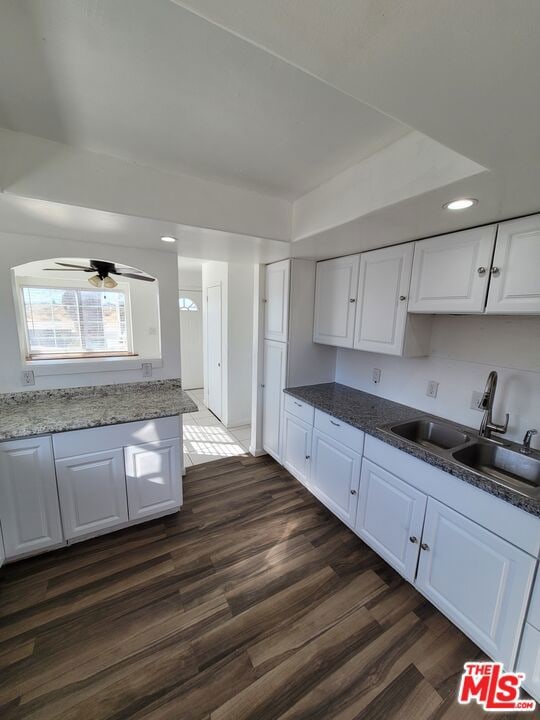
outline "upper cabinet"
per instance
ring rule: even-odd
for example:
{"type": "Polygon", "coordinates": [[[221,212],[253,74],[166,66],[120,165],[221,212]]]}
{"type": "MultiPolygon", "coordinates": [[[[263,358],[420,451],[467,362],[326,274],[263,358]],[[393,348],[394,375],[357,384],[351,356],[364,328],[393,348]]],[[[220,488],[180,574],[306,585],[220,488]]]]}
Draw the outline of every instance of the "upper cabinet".
{"type": "Polygon", "coordinates": [[[499,224],[493,263],[491,267],[491,277],[486,312],[496,314],[521,314],[540,313],[540,215],[533,216],[499,224]]]}
{"type": "Polygon", "coordinates": [[[313,341],[341,347],[352,348],[354,339],[355,307],[357,295],[360,255],[353,255],[317,263],[314,324],[313,341]]]}
{"type": "Polygon", "coordinates": [[[410,295],[408,306],[408,311],[416,313],[478,313],[484,311],[489,283],[491,263],[495,241],[496,226],[488,226],[419,241],[415,246],[410,295]]]}
{"type": "Polygon", "coordinates": [[[265,308],[264,335],[265,339],[283,342],[287,342],[288,336],[289,294],[290,260],[284,260],[266,266],[265,291],[265,308]]]}

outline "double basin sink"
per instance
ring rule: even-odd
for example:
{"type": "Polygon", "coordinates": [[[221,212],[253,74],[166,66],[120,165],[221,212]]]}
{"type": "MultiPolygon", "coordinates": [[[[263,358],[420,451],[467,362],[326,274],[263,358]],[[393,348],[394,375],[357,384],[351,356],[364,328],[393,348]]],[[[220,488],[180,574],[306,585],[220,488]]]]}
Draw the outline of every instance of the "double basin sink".
{"type": "Polygon", "coordinates": [[[540,453],[533,451],[529,454],[523,454],[517,444],[505,441],[484,439],[472,430],[465,430],[452,424],[425,417],[419,418],[396,424],[391,422],[379,429],[409,441],[432,452],[442,458],[453,461],[503,486],[531,498],[540,498],[540,453]]]}

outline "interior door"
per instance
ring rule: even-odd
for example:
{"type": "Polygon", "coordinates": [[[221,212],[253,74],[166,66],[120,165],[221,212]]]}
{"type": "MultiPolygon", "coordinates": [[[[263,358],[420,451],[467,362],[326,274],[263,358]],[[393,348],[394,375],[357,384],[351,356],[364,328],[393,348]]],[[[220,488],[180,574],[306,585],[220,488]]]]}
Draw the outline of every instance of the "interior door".
{"type": "Polygon", "coordinates": [[[265,315],[264,338],[272,340],[286,342],[288,338],[289,283],[290,265],[289,259],[266,265],[265,284],[265,315]]]}
{"type": "Polygon", "coordinates": [[[207,339],[207,357],[208,407],[218,418],[222,418],[222,302],[221,285],[207,287],[207,325],[206,329],[207,339]]]}
{"type": "Polygon", "coordinates": [[[202,290],[180,290],[179,302],[180,310],[181,352],[181,366],[182,386],[185,390],[203,388],[203,350],[202,327],[202,290]]]}
{"type": "Polygon", "coordinates": [[[283,399],[283,389],[285,385],[287,344],[273,341],[267,340],[264,343],[263,397],[263,407],[262,430],[263,448],[279,462],[281,462],[281,430],[283,399]]]}
{"type": "Polygon", "coordinates": [[[403,353],[407,314],[407,305],[414,249],[411,243],[400,245],[364,253],[360,257],[360,265],[354,347],[356,349],[398,355],[403,353]]]}

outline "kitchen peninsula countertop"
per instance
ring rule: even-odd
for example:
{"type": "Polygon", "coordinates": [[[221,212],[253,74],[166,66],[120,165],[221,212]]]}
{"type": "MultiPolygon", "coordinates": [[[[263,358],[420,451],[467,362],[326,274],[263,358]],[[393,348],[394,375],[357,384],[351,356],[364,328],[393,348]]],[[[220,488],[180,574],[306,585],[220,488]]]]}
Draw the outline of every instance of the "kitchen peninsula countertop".
{"type": "Polygon", "coordinates": [[[198,407],[183,390],[179,379],[161,380],[98,386],[45,390],[0,394],[0,440],[9,440],[31,436],[70,431],[147,420],[196,412],[198,407]]]}

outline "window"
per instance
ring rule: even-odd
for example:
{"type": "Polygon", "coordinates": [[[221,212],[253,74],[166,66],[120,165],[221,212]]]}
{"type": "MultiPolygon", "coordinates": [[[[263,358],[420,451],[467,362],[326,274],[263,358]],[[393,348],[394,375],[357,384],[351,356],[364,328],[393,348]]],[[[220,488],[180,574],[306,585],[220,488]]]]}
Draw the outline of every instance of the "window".
{"type": "Polygon", "coordinates": [[[191,298],[187,297],[181,297],[179,300],[180,311],[188,311],[195,312],[199,310],[197,305],[191,298]]]}
{"type": "Polygon", "coordinates": [[[126,292],[117,290],[111,291],[63,287],[54,287],[22,286],[22,296],[27,345],[27,360],[84,357],[94,357],[132,355],[128,330],[129,298],[126,292]]]}

